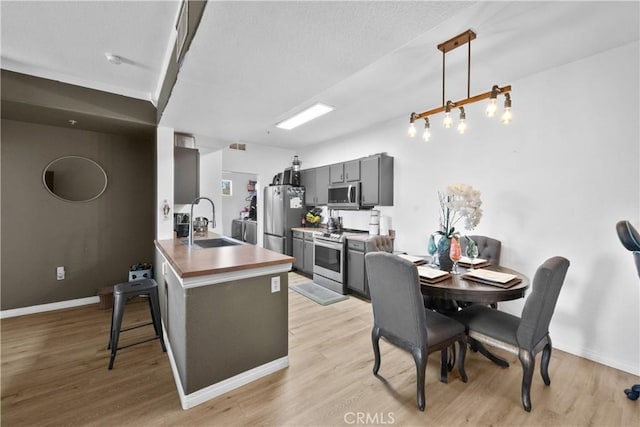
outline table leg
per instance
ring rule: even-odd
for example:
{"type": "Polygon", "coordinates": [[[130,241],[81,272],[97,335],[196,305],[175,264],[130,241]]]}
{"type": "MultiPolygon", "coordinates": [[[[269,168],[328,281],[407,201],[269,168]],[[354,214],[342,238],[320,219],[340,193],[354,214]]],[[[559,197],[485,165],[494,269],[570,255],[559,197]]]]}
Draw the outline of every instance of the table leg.
{"type": "Polygon", "coordinates": [[[469,336],[469,341],[471,348],[477,351],[493,362],[501,367],[505,368],[509,368],[509,363],[504,359],[492,353],[483,346],[483,344],[474,339],[469,336]]]}

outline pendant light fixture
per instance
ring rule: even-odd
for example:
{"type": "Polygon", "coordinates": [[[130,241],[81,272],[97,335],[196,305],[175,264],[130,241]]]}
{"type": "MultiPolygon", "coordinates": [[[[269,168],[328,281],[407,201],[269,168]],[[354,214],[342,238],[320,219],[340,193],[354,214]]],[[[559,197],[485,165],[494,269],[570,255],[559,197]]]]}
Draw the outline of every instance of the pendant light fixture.
{"type": "Polygon", "coordinates": [[[490,91],[473,96],[470,95],[470,73],[471,41],[476,38],[476,34],[472,30],[468,30],[442,43],[437,46],[438,50],[442,51],[442,105],[438,107],[419,113],[411,112],[408,136],[413,138],[417,133],[415,122],[422,119],[425,119],[425,130],[423,134],[423,140],[428,141],[431,135],[428,117],[441,112],[445,112],[443,124],[444,128],[449,128],[453,127],[452,109],[457,108],[460,110],[460,117],[457,130],[460,134],[464,134],[467,129],[466,114],[463,106],[483,100],[490,99],[485,112],[486,117],[494,117],[498,109],[498,96],[502,94],[505,98],[504,107],[504,111],[501,117],[501,123],[506,124],[511,123],[512,119],[511,104],[511,99],[510,95],[511,89],[510,85],[501,87],[495,84],[490,91]],[[445,60],[446,54],[452,50],[466,44],[468,45],[467,77],[467,98],[462,99],[454,102],[450,100],[445,101],[445,60]]]}

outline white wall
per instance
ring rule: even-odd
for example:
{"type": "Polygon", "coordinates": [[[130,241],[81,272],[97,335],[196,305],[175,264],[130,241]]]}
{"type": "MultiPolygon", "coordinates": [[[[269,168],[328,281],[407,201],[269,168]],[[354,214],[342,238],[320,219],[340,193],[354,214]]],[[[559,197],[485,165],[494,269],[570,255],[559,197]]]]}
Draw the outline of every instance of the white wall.
{"type": "MultiPolygon", "coordinates": [[[[394,207],[381,208],[382,214],[391,216],[393,228],[397,231],[396,249],[416,254],[426,254],[427,237],[438,228],[437,191],[454,182],[469,183],[482,192],[484,216],[474,233],[492,236],[503,241],[502,263],[526,274],[532,279],[537,267],[549,257],[560,254],[572,262],[549,330],[555,347],[638,375],[640,371],[640,287],[631,254],[622,247],[614,230],[617,220],[628,219],[640,229],[639,44],[635,42],[591,57],[515,81],[494,83],[512,84],[514,122],[507,126],[501,125],[498,118],[486,119],[481,103],[467,107],[468,133],[463,136],[441,127],[442,114],[432,117],[432,138],[430,142],[406,138],[409,112],[435,107],[440,99],[410,108],[400,117],[358,134],[332,141],[300,152],[305,168],[338,162],[383,151],[394,157],[394,207]]],[[[347,227],[366,229],[369,212],[341,212],[347,227]]],[[[519,315],[523,306],[521,301],[500,304],[502,309],[519,315]]]]}
{"type": "Polygon", "coordinates": [[[160,240],[173,238],[174,233],[173,229],[174,197],[173,185],[174,179],[173,156],[174,140],[174,132],[173,128],[158,126],[156,138],[157,151],[156,182],[157,187],[156,212],[156,239],[160,240]],[[165,217],[162,208],[165,199],[171,208],[167,217],[165,217]]]}

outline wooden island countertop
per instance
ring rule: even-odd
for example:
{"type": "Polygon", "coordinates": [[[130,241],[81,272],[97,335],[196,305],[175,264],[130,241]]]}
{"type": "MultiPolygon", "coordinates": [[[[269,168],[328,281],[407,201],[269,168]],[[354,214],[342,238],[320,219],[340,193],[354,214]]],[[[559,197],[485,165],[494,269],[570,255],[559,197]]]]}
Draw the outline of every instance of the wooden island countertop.
{"type": "MultiPolygon", "coordinates": [[[[233,246],[210,248],[191,247],[184,243],[185,237],[163,240],[155,240],[155,246],[166,258],[180,278],[190,278],[225,273],[238,272],[244,270],[268,267],[284,264],[291,264],[295,258],[265,249],[259,246],[245,243],[233,246]]],[[[217,238],[234,239],[209,232],[207,235],[195,238],[195,240],[217,238]]]]}

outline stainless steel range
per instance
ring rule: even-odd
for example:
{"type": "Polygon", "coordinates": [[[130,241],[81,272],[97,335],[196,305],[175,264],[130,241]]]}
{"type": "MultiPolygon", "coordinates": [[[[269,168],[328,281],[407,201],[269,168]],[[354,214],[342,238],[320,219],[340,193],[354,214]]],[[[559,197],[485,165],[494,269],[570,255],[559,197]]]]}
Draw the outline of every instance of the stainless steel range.
{"type": "Polygon", "coordinates": [[[346,272],[346,267],[345,263],[346,255],[346,240],[348,236],[358,234],[366,233],[367,232],[356,230],[345,230],[338,232],[314,232],[314,253],[313,282],[343,295],[347,295],[346,272]]]}

